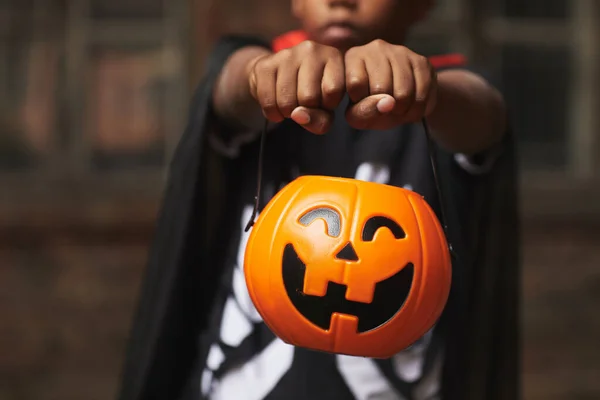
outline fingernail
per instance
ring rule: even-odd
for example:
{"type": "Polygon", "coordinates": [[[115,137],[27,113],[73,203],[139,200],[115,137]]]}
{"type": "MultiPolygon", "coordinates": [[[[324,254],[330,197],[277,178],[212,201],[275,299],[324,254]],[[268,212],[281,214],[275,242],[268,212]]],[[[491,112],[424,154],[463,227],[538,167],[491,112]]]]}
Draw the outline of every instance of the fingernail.
{"type": "Polygon", "coordinates": [[[387,113],[393,110],[395,103],[394,99],[390,97],[384,97],[378,101],[376,106],[379,112],[383,113],[387,113]]]}
{"type": "Polygon", "coordinates": [[[296,109],[294,113],[293,118],[295,122],[301,125],[305,125],[309,124],[311,119],[309,114],[306,110],[302,109],[296,109]]]}

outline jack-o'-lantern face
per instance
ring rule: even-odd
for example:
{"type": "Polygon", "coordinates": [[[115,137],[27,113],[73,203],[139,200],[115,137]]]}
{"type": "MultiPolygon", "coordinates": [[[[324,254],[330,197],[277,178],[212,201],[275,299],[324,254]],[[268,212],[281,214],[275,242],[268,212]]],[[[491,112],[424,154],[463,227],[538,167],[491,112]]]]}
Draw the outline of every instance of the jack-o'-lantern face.
{"type": "MultiPolygon", "coordinates": [[[[375,233],[381,228],[387,228],[394,237],[387,240],[405,240],[406,235],[398,223],[385,216],[372,216],[365,221],[360,232],[355,239],[367,243],[363,248],[367,256],[373,256],[369,263],[380,263],[382,268],[358,270],[360,260],[352,240],[347,242],[332,258],[326,252],[316,252],[306,247],[306,242],[297,245],[304,256],[299,256],[293,243],[287,244],[284,249],[282,267],[283,282],[288,296],[292,303],[301,314],[318,327],[329,331],[333,313],[337,313],[357,317],[357,333],[363,333],[383,325],[399,311],[406,299],[412,286],[414,266],[411,262],[401,265],[386,262],[389,256],[384,250],[376,251],[375,233]],[[344,268],[357,269],[356,273],[347,274],[344,280],[344,268]]],[[[331,240],[331,246],[337,250],[340,246],[337,240],[341,235],[342,220],[337,210],[327,207],[318,207],[308,211],[299,218],[300,225],[308,226],[320,218],[325,221],[324,241],[331,240]]],[[[323,233],[315,231],[315,237],[323,233]]],[[[382,246],[386,239],[380,239],[382,246]]],[[[398,262],[402,262],[402,257],[398,257],[398,262]]],[[[400,245],[392,247],[400,249],[400,245]]]]}
{"type": "Polygon", "coordinates": [[[251,233],[247,247],[244,268],[250,296],[266,324],[284,341],[298,346],[330,352],[369,357],[389,357],[416,341],[431,328],[443,310],[450,288],[450,259],[444,234],[433,212],[421,196],[407,190],[384,185],[347,179],[309,176],[297,179],[279,192],[261,213],[251,233]]]}

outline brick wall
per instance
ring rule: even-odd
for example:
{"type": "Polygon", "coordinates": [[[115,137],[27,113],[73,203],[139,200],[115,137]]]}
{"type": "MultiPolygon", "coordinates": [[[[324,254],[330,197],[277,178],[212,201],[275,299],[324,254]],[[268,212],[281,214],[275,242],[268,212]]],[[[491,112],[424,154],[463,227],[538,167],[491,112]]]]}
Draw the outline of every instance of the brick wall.
{"type": "MultiPolygon", "coordinates": [[[[0,355],[0,400],[103,400],[113,398],[132,310],[146,256],[146,249],[151,229],[149,224],[144,228],[115,231],[105,235],[62,232],[24,232],[16,238],[3,235],[0,247],[0,334],[2,351],[0,355]]],[[[600,268],[600,230],[593,227],[535,224],[525,228],[524,315],[524,370],[526,400],[570,400],[600,398],[599,368],[600,350],[596,343],[600,335],[600,268]]]]}
{"type": "Polygon", "coordinates": [[[120,242],[102,240],[82,242],[75,237],[51,235],[42,238],[38,236],[35,242],[23,242],[0,248],[0,360],[0,400],[112,400],[135,296],[146,256],[147,239],[120,242]]]}
{"type": "MultiPolygon", "coordinates": [[[[147,245],[152,228],[153,204],[113,204],[122,214],[107,212],[105,207],[84,207],[78,200],[63,206],[63,217],[34,213],[32,209],[21,207],[25,212],[17,216],[0,204],[0,400],[107,400],[113,398],[134,303],[146,257],[147,245]],[[90,217],[85,221],[57,229],[53,221],[69,220],[71,209],[90,217]],[[141,209],[145,211],[134,221],[126,220],[141,209]],[[108,219],[112,221],[108,226],[97,224],[108,219]],[[20,219],[30,216],[27,225],[20,219]]],[[[524,234],[525,259],[524,282],[524,355],[523,359],[526,400],[571,400],[600,398],[600,350],[597,344],[600,332],[600,229],[580,224],[551,224],[534,223],[527,225],[524,234]]],[[[228,0],[214,3],[207,14],[200,13],[208,23],[194,24],[195,43],[192,52],[197,58],[192,69],[193,82],[201,70],[201,60],[207,46],[222,32],[258,32],[270,37],[293,25],[287,2],[268,0],[228,0]]],[[[34,107],[31,113],[42,119],[39,109],[34,107]]],[[[195,0],[199,9],[210,2],[195,0]]],[[[40,197],[38,203],[47,202],[46,198],[40,197]]],[[[41,148],[45,142],[39,139],[41,148]]]]}
{"type": "Polygon", "coordinates": [[[524,306],[523,310],[524,330],[524,364],[526,400],[557,400],[600,399],[600,349],[598,342],[600,335],[600,232],[598,225],[540,224],[526,228],[524,237],[525,263],[523,279],[524,306]]]}

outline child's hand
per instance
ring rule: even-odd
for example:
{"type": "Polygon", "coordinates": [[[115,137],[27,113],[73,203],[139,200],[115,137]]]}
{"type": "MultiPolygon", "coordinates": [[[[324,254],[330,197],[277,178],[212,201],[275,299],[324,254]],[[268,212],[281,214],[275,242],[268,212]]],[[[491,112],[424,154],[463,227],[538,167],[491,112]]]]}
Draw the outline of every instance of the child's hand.
{"type": "Polygon", "coordinates": [[[330,127],[333,119],[333,112],[343,98],[345,91],[344,58],[341,52],[335,48],[306,41],[296,46],[271,55],[261,57],[250,65],[249,75],[249,82],[251,94],[258,102],[266,118],[276,123],[286,118],[290,118],[311,132],[318,134],[326,133],[330,127]]]}
{"type": "Polygon", "coordinates": [[[366,45],[350,49],[345,55],[346,89],[353,103],[346,113],[346,117],[350,125],[357,129],[389,129],[400,124],[418,121],[431,113],[436,104],[437,84],[436,74],[426,57],[421,56],[402,46],[393,45],[381,40],[376,40],[366,45]]]}

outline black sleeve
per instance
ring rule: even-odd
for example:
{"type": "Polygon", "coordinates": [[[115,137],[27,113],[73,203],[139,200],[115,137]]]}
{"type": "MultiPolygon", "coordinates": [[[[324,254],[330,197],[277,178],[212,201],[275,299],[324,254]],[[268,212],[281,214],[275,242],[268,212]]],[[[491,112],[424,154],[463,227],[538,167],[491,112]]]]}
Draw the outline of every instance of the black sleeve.
{"type": "Polygon", "coordinates": [[[471,400],[517,400],[521,398],[520,358],[520,277],[521,269],[518,197],[517,160],[515,149],[514,136],[509,130],[502,141],[502,148],[494,162],[493,168],[484,174],[476,175],[469,173],[456,163],[453,154],[441,154],[441,169],[444,173],[442,185],[449,200],[447,206],[451,207],[449,225],[459,260],[459,264],[453,264],[453,286],[460,285],[458,301],[446,316],[450,332],[446,358],[444,386],[445,398],[471,400]]]}
{"type": "Polygon", "coordinates": [[[199,331],[205,322],[221,271],[212,265],[210,246],[216,235],[210,228],[218,216],[218,205],[227,201],[226,196],[232,197],[236,194],[223,189],[223,181],[227,181],[227,172],[237,168],[216,155],[206,146],[207,130],[212,118],[212,93],[215,81],[227,59],[239,48],[251,45],[267,45],[262,41],[254,38],[232,36],[221,39],[215,46],[208,59],[205,77],[198,87],[192,100],[187,124],[171,162],[164,197],[160,208],[147,266],[142,281],[140,294],[127,349],[118,396],[119,400],[177,400],[195,361],[199,331]]]}
{"type": "MultiPolygon", "coordinates": [[[[241,131],[235,127],[235,129],[224,121],[219,121],[214,114],[212,108],[209,111],[209,123],[206,128],[207,130],[207,145],[221,156],[228,158],[235,158],[239,156],[242,148],[247,144],[257,139],[260,134],[260,130],[251,130],[241,131]]],[[[229,36],[222,39],[217,45],[217,47],[224,44],[231,46],[237,50],[242,47],[255,46],[259,47],[270,48],[268,42],[256,38],[237,36],[229,36]]],[[[219,68],[216,75],[214,76],[213,83],[222,69],[219,68]]]]}
{"type": "MultiPolygon", "coordinates": [[[[495,166],[498,159],[506,149],[507,143],[511,139],[505,139],[496,145],[477,154],[471,155],[456,153],[452,155],[453,163],[459,167],[464,172],[470,175],[477,176],[485,175],[491,173],[495,166]]],[[[482,77],[491,85],[497,89],[499,86],[499,81],[495,75],[486,70],[468,65],[463,67],[454,67],[440,68],[438,72],[453,69],[463,69],[474,73],[482,77]]],[[[509,135],[507,132],[505,136],[509,135]]]]}
{"type": "MultiPolygon", "coordinates": [[[[518,206],[518,190],[516,140],[509,121],[507,131],[499,144],[481,153],[470,157],[446,152],[438,147],[437,152],[440,162],[441,184],[446,195],[450,233],[458,261],[453,263],[453,293],[443,317],[448,327],[447,349],[443,383],[443,397],[450,399],[477,400],[517,400],[521,398],[520,357],[520,275],[521,269],[520,246],[520,228],[518,206]]],[[[500,91],[499,79],[486,71],[469,66],[464,68],[481,76],[500,91]]]]}

